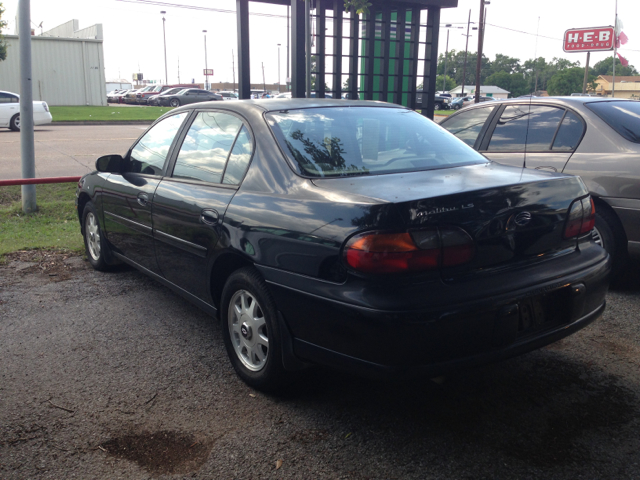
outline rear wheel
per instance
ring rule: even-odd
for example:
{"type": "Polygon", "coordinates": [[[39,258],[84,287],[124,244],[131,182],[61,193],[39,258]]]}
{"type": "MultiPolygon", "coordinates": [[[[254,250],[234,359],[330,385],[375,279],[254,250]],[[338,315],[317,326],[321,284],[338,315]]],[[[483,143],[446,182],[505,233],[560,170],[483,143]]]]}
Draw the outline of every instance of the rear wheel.
{"type": "Polygon", "coordinates": [[[13,131],[20,131],[20,114],[16,114],[11,118],[9,128],[13,131]]]}
{"type": "Polygon", "coordinates": [[[594,242],[603,247],[609,253],[612,258],[612,275],[616,277],[624,268],[627,258],[626,236],[622,227],[617,220],[614,214],[601,208],[596,210],[595,221],[595,226],[592,232],[594,242]]]}
{"type": "Polygon", "coordinates": [[[283,367],[281,339],[277,321],[277,310],[264,281],[255,269],[248,266],[233,273],[228,280],[222,292],[221,307],[222,327],[225,344],[230,360],[237,374],[251,387],[266,391],[274,391],[288,383],[292,377],[283,367]]]}

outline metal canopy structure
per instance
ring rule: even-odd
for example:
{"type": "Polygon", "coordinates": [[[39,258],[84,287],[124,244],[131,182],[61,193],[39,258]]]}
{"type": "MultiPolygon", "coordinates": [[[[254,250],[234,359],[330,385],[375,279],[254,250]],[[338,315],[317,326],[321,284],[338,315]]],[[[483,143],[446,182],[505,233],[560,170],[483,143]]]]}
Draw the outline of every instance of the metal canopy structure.
{"type": "MultiPolygon", "coordinates": [[[[321,98],[330,93],[335,99],[345,96],[352,99],[380,100],[401,104],[421,111],[423,115],[433,118],[436,83],[440,13],[441,8],[457,7],[458,0],[370,0],[369,14],[363,15],[344,13],[344,0],[312,0],[315,8],[314,48],[311,53],[315,66],[312,72],[312,91],[321,98]],[[421,105],[417,105],[416,90],[419,84],[423,84],[421,105]]],[[[242,100],[250,97],[249,1],[291,6],[291,91],[294,98],[305,98],[305,0],[237,0],[239,86],[239,95],[242,100]]]]}

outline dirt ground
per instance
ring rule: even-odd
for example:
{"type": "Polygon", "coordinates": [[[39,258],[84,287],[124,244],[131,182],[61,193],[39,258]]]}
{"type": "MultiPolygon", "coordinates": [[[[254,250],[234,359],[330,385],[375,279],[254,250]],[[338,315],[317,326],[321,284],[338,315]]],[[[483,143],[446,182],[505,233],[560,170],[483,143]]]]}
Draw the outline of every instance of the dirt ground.
{"type": "Polygon", "coordinates": [[[310,370],[282,396],[270,396],[251,390],[236,377],[226,357],[219,327],[211,318],[158,284],[128,267],[108,274],[93,271],[84,259],[65,252],[18,252],[0,267],[0,479],[227,479],[290,478],[301,479],[632,479],[640,476],[640,279],[634,274],[610,292],[604,317],[588,328],[552,346],[503,363],[458,373],[439,383],[427,380],[398,383],[373,382],[323,369],[310,370]]]}

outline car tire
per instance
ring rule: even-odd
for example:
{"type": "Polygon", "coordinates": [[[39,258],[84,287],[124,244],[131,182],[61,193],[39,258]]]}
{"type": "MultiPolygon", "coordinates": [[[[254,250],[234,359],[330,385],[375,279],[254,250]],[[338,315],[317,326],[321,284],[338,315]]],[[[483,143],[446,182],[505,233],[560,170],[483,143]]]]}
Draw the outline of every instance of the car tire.
{"type": "Polygon", "coordinates": [[[102,271],[106,271],[110,270],[111,266],[107,261],[108,251],[106,240],[102,234],[98,219],[97,213],[95,207],[92,202],[88,202],[85,206],[83,212],[83,234],[86,254],[90,263],[95,270],[102,271]]]}
{"type": "Polygon", "coordinates": [[[276,307],[264,281],[257,271],[251,267],[245,267],[234,272],[227,281],[223,290],[221,300],[221,313],[223,337],[231,363],[239,377],[248,385],[259,390],[273,392],[288,384],[292,378],[292,374],[284,369],[282,354],[282,347],[276,307]]]}
{"type": "Polygon", "coordinates": [[[601,246],[608,252],[612,259],[612,277],[615,277],[621,273],[626,263],[628,257],[626,236],[623,229],[615,215],[607,210],[601,209],[596,209],[595,220],[595,226],[592,232],[594,241],[601,246]]]}
{"type": "Polygon", "coordinates": [[[175,108],[180,106],[180,101],[177,99],[171,99],[170,104],[170,106],[175,108]]]}
{"type": "Polygon", "coordinates": [[[15,114],[10,120],[9,128],[13,131],[20,131],[20,114],[15,114]]]}

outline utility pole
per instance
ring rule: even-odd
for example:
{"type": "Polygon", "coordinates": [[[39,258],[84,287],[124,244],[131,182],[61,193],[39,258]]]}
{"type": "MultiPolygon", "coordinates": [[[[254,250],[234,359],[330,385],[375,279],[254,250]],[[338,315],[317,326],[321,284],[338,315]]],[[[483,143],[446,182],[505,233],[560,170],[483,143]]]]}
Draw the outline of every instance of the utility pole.
{"type": "Polygon", "coordinates": [[[208,72],[207,57],[207,47],[206,36],[207,30],[203,30],[204,36],[204,42],[205,62],[205,90],[209,90],[208,72]]]}
{"type": "Polygon", "coordinates": [[[482,56],[483,43],[484,29],[484,15],[485,5],[490,3],[486,0],[480,0],[479,32],[478,35],[478,46],[476,68],[476,80],[475,103],[480,103],[481,76],[482,56]]]}
{"type": "Polygon", "coordinates": [[[306,98],[311,98],[311,27],[310,0],[305,0],[305,40],[306,62],[306,98]]]}
{"type": "Polygon", "coordinates": [[[468,41],[470,36],[469,32],[470,26],[471,8],[469,11],[469,15],[467,28],[466,41],[464,61],[463,68],[463,74],[462,89],[461,96],[464,97],[466,82],[466,67],[467,63],[468,45],[468,41]]]}
{"type": "Polygon", "coordinates": [[[281,79],[280,56],[280,50],[281,44],[277,44],[278,48],[278,93],[280,93],[281,89],[281,79]]]}
{"type": "Polygon", "coordinates": [[[232,48],[232,62],[233,80],[233,87],[235,93],[236,88],[235,69],[235,60],[234,51],[232,48]]]}
{"type": "Polygon", "coordinates": [[[178,55],[178,60],[177,64],[178,66],[177,70],[178,80],[178,84],[182,83],[180,81],[180,70],[179,61],[179,57],[178,55]]]}
{"type": "Polygon", "coordinates": [[[162,19],[163,23],[163,29],[164,49],[165,70],[165,84],[168,85],[168,73],[167,66],[166,45],[166,38],[165,23],[165,19],[164,15],[166,14],[166,11],[159,12],[163,15],[162,19]]]}
{"type": "MultiPolygon", "coordinates": [[[[22,176],[24,179],[35,178],[35,158],[34,135],[33,104],[32,79],[31,39],[30,18],[30,0],[19,0],[19,17],[18,24],[20,59],[20,73],[21,81],[19,126],[20,128],[22,176]]],[[[23,213],[29,214],[37,210],[35,185],[22,185],[21,188],[23,213]]]]}
{"type": "MultiPolygon", "coordinates": [[[[286,68],[286,82],[289,82],[290,76],[290,66],[289,68],[290,62],[290,5],[287,5],[287,44],[286,51],[287,49],[286,68]]],[[[289,86],[287,84],[287,90],[289,90],[289,86]]]]}
{"type": "Polygon", "coordinates": [[[450,31],[447,27],[447,37],[445,55],[444,68],[443,83],[443,87],[442,92],[446,91],[446,81],[447,63],[448,49],[449,35],[450,31]]]}
{"type": "Polygon", "coordinates": [[[266,92],[266,86],[264,70],[264,64],[265,63],[261,62],[262,67],[263,83],[263,90],[265,94],[266,92]]]}

